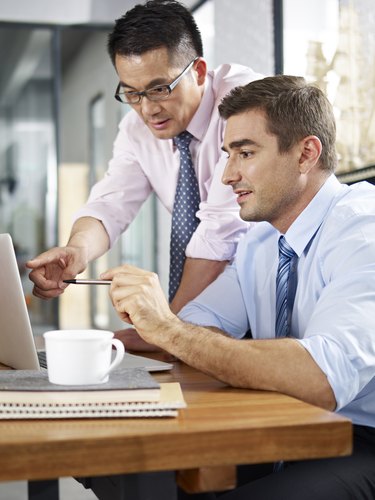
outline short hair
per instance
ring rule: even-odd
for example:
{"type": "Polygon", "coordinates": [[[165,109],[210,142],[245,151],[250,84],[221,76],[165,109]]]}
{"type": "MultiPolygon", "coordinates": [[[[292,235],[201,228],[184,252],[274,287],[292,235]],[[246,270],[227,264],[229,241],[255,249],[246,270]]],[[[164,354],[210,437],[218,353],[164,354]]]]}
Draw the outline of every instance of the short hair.
{"type": "Polygon", "coordinates": [[[318,136],[322,144],[322,152],[320,158],[320,165],[323,170],[334,171],[337,164],[337,156],[335,148],[336,134],[336,126],[332,107],[324,93],[318,87],[308,84],[303,77],[281,75],[277,75],[252,82],[244,86],[236,87],[224,98],[219,106],[219,113],[224,119],[254,109],[265,111],[268,131],[277,137],[279,150],[281,153],[289,151],[292,146],[305,137],[312,135],[318,136]]]}
{"type": "Polygon", "coordinates": [[[169,58],[172,64],[185,65],[195,58],[203,56],[203,46],[200,32],[192,15],[188,9],[175,0],[151,0],[143,4],[138,4],[115,21],[114,29],[109,35],[107,49],[114,66],[116,55],[124,56],[141,55],[148,51],[165,47],[168,51],[169,58]]]}

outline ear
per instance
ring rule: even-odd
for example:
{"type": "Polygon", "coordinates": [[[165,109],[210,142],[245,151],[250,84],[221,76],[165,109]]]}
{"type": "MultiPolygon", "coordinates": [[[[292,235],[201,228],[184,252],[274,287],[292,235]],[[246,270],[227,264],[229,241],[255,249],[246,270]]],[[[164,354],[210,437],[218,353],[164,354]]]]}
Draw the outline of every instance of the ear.
{"type": "Polygon", "coordinates": [[[193,68],[196,74],[197,80],[198,85],[203,85],[205,81],[207,73],[207,64],[205,60],[201,57],[199,57],[199,59],[194,63],[193,68]]]}
{"type": "Polygon", "coordinates": [[[299,162],[299,169],[302,174],[308,173],[319,161],[322,149],[322,145],[320,139],[316,136],[308,136],[303,139],[300,143],[301,147],[299,162]]]}

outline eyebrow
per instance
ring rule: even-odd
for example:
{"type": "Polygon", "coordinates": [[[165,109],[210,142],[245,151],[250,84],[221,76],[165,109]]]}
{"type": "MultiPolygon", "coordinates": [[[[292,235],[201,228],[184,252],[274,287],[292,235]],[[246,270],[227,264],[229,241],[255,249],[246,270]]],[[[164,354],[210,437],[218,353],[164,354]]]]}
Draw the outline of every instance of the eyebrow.
{"type": "MultiPolygon", "coordinates": [[[[160,78],[157,78],[148,83],[146,90],[150,89],[154,87],[164,85],[168,85],[164,79],[160,78]]],[[[128,88],[136,91],[138,90],[125,82],[121,81],[120,82],[120,86],[123,88],[128,88]]]]}
{"type": "MultiPolygon", "coordinates": [[[[254,141],[250,139],[241,139],[243,140],[232,141],[229,145],[229,149],[238,149],[244,146],[250,146],[248,145],[255,146],[259,146],[259,144],[254,141]]],[[[226,148],[223,145],[221,149],[226,152],[228,152],[226,148]]]]}

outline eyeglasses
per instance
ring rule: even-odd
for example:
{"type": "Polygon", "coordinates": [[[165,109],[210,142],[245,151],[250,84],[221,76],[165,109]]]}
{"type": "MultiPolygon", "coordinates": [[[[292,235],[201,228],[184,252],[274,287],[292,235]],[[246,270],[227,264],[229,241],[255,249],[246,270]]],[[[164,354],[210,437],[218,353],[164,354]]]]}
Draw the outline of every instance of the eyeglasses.
{"type": "Polygon", "coordinates": [[[199,57],[195,57],[177,77],[173,82],[168,85],[159,85],[147,90],[143,91],[121,91],[121,83],[118,84],[114,97],[119,101],[123,103],[127,103],[132,105],[137,104],[141,102],[143,96],[147,97],[151,101],[159,101],[168,99],[168,98],[173,90],[178,84],[185,74],[190,70],[194,63],[199,57]]]}

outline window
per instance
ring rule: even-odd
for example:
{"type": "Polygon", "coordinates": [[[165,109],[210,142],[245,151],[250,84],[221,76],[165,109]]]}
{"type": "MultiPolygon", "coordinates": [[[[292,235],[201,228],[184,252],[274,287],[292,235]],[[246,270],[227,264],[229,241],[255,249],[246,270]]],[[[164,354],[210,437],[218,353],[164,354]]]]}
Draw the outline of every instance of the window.
{"type": "Polygon", "coordinates": [[[55,301],[45,302],[32,296],[32,284],[28,278],[25,262],[56,243],[56,128],[54,100],[54,70],[52,63],[53,32],[51,29],[8,23],[2,23],[0,27],[0,64],[1,68],[0,87],[0,232],[9,232],[13,240],[24,290],[34,331],[43,331],[57,325],[57,311],[55,301]]]}
{"type": "Polygon", "coordinates": [[[284,32],[283,38],[284,48],[284,73],[301,75],[306,77],[308,81],[315,83],[326,92],[334,108],[337,125],[337,151],[340,159],[337,173],[344,182],[375,176],[375,3],[371,0],[342,1],[338,0],[317,0],[312,3],[307,0],[283,0],[284,32]]]}

